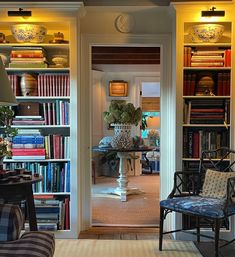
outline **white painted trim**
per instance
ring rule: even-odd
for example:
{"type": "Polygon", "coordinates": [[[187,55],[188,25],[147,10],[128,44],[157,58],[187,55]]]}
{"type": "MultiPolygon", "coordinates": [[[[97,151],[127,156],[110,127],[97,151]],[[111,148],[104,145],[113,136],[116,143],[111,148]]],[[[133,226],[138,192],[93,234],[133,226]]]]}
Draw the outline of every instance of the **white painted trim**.
{"type": "MultiPolygon", "coordinates": [[[[161,97],[161,103],[162,117],[164,117],[161,122],[162,127],[161,144],[161,179],[160,198],[162,199],[167,197],[172,188],[173,176],[175,168],[175,142],[176,138],[175,133],[175,115],[176,105],[171,73],[172,72],[171,63],[171,36],[166,34],[154,35],[107,35],[83,34],[81,40],[81,63],[83,64],[81,68],[81,89],[82,109],[85,109],[86,116],[81,109],[81,123],[79,128],[81,129],[81,148],[83,151],[81,160],[82,164],[81,174],[84,179],[80,185],[82,194],[81,198],[82,198],[81,206],[82,212],[80,224],[82,224],[81,230],[88,229],[91,225],[91,166],[90,162],[91,154],[91,126],[92,128],[91,101],[92,97],[91,92],[91,46],[95,46],[99,45],[105,46],[109,45],[116,46],[161,46],[161,80],[160,82],[162,86],[161,97]]],[[[172,222],[168,218],[165,224],[167,229],[172,229],[172,222]]]]}

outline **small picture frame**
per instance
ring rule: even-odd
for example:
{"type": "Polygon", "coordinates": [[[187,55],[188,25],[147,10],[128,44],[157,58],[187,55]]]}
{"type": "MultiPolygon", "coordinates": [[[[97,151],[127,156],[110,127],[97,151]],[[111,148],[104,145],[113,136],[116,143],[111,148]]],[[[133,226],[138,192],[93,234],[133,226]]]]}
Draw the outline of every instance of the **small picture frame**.
{"type": "Polygon", "coordinates": [[[124,97],[128,96],[128,82],[121,80],[113,80],[109,82],[109,96],[114,97],[124,97]]]}

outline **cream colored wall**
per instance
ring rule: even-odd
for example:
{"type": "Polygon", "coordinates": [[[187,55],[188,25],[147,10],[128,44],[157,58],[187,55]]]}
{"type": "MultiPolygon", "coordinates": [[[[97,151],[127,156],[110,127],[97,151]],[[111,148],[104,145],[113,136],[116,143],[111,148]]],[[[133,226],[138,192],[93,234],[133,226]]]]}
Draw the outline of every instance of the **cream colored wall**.
{"type": "Polygon", "coordinates": [[[89,34],[116,34],[121,33],[116,30],[115,25],[115,18],[122,13],[127,13],[132,15],[135,21],[135,25],[132,34],[163,34],[170,33],[172,28],[171,24],[170,7],[159,7],[147,6],[143,7],[129,6],[123,7],[86,7],[86,13],[85,17],[81,21],[81,32],[89,34]]]}

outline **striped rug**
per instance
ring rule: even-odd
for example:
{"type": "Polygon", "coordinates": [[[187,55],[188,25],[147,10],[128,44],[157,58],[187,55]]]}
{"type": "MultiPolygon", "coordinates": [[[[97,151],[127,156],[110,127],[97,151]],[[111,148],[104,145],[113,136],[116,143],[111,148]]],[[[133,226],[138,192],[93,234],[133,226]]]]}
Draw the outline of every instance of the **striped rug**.
{"type": "Polygon", "coordinates": [[[74,239],[64,239],[66,240],[56,239],[56,249],[54,257],[202,257],[202,256],[197,249],[194,244],[190,241],[182,242],[184,241],[164,240],[163,251],[161,252],[158,251],[158,240],[105,240],[83,239],[76,240],[74,239]]]}

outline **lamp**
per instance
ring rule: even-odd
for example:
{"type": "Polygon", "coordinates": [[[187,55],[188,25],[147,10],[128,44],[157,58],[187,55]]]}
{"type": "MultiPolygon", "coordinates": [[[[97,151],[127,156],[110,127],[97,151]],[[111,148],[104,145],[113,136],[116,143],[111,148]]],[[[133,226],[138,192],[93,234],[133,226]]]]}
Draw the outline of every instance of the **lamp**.
{"type": "Polygon", "coordinates": [[[1,57],[0,60],[0,105],[17,105],[17,102],[12,90],[12,88],[7,74],[5,69],[1,57]]]}
{"type": "Polygon", "coordinates": [[[214,17],[212,16],[217,17],[221,17],[225,16],[225,12],[224,10],[216,11],[215,12],[216,7],[213,7],[209,10],[205,11],[201,11],[201,16],[204,17],[214,17]]]}
{"type": "Polygon", "coordinates": [[[120,80],[114,80],[109,82],[109,96],[124,97],[128,95],[128,83],[126,81],[120,80]]]}
{"type": "Polygon", "coordinates": [[[20,7],[18,11],[8,11],[8,16],[18,16],[25,17],[29,17],[33,14],[32,13],[31,11],[25,11],[21,8],[20,7]]]}
{"type": "Polygon", "coordinates": [[[147,122],[147,128],[150,129],[156,129],[160,128],[160,118],[159,116],[151,117],[152,116],[148,117],[147,122]]]}

